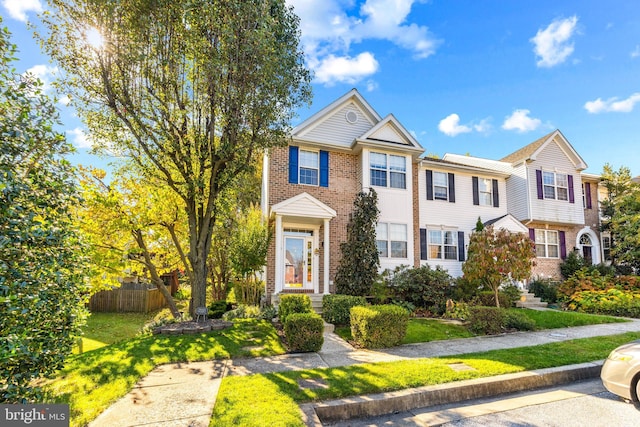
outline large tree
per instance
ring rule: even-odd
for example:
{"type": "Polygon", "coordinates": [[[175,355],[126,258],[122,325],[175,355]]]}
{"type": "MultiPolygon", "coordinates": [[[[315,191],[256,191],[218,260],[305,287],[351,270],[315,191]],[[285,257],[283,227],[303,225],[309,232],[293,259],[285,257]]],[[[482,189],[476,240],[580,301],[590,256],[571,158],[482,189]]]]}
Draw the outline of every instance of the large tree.
{"type": "Polygon", "coordinates": [[[58,125],[58,116],[54,105],[42,91],[42,84],[33,77],[16,75],[11,68],[15,47],[11,43],[7,30],[0,30],[0,403],[9,403],[42,400],[34,379],[50,374],[62,367],[65,357],[70,355],[83,319],[86,288],[84,284],[82,246],[74,226],[71,208],[80,202],[74,181],[74,170],[65,157],[73,148],[54,128],[58,125]]]}
{"type": "Polygon", "coordinates": [[[607,191],[607,196],[602,202],[602,230],[610,233],[612,245],[611,252],[612,264],[618,268],[625,266],[633,270],[637,273],[640,269],[640,185],[632,180],[629,168],[621,166],[617,172],[607,163],[603,169],[603,183],[607,191]]]}
{"type": "Polygon", "coordinates": [[[500,286],[513,280],[518,281],[529,278],[535,257],[535,245],[529,237],[523,233],[513,233],[501,228],[496,231],[492,225],[471,234],[468,250],[468,257],[463,266],[463,273],[466,280],[478,282],[486,288],[493,291],[495,298],[496,306],[499,307],[499,290],[500,286]]]}
{"type": "Polygon", "coordinates": [[[216,217],[216,201],[262,150],[284,143],[294,110],[310,97],[309,72],[305,69],[299,43],[298,19],[283,0],[49,0],[50,10],[42,17],[49,33],[42,38],[45,49],[66,74],[61,84],[90,130],[92,139],[97,145],[130,157],[149,175],[162,179],[181,199],[189,224],[189,261],[193,275],[192,292],[192,307],[205,305],[208,256],[216,217]]]}

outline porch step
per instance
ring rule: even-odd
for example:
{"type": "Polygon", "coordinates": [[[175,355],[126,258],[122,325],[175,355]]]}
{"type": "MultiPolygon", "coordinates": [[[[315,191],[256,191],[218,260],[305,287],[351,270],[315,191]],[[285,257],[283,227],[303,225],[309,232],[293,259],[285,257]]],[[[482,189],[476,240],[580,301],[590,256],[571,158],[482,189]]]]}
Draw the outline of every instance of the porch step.
{"type": "Polygon", "coordinates": [[[520,300],[516,302],[516,307],[523,308],[546,308],[549,303],[542,302],[540,298],[535,296],[534,294],[523,292],[521,295],[520,300]]]}

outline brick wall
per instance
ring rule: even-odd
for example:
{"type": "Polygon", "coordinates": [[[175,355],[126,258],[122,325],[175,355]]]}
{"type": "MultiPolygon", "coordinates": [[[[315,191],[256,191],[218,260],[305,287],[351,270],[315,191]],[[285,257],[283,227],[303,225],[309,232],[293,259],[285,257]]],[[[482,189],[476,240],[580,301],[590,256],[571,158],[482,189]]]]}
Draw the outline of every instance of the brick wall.
{"type": "MultiPolygon", "coordinates": [[[[560,265],[565,261],[560,258],[536,258],[536,265],[532,269],[532,277],[536,277],[540,276],[545,277],[551,277],[561,281],[562,277],[560,270],[560,265]]],[[[560,231],[565,231],[565,237],[567,255],[574,250],[577,234],[584,227],[580,225],[572,227],[564,226],[549,225],[549,230],[560,231]]],[[[528,228],[541,229],[545,229],[546,224],[534,223],[527,224],[528,228]]]]}
{"type": "MultiPolygon", "coordinates": [[[[358,156],[339,152],[329,152],[329,187],[321,187],[288,183],[288,147],[279,147],[271,150],[270,155],[269,182],[269,202],[271,206],[305,192],[322,202],[336,211],[337,215],[330,223],[330,281],[334,278],[341,255],[340,250],[340,243],[346,241],[346,228],[356,195],[361,189],[359,182],[360,161],[358,156]]],[[[275,241],[272,241],[268,252],[267,261],[269,267],[267,271],[267,294],[275,292],[275,241]]],[[[320,250],[318,279],[320,292],[323,292],[324,262],[324,253],[320,250]]],[[[320,248],[323,248],[324,230],[321,226],[319,238],[320,248]]],[[[330,291],[334,291],[333,286],[330,291]]]]}

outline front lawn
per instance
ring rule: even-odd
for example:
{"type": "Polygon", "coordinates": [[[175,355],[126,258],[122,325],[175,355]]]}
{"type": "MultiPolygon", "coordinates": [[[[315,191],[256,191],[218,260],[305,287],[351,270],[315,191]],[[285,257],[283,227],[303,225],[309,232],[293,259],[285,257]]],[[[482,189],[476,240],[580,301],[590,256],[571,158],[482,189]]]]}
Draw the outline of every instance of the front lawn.
{"type": "Polygon", "coordinates": [[[111,404],[130,390],[140,378],[148,374],[155,366],[166,363],[223,359],[244,356],[267,356],[286,353],[276,332],[270,322],[253,320],[236,320],[233,327],[225,330],[199,334],[174,336],[168,335],[142,335],[69,358],[64,369],[53,379],[44,384],[49,402],[69,404],[71,409],[71,425],[84,425],[106,409],[111,404]],[[252,346],[252,351],[244,350],[243,346],[252,346]]]}
{"type": "Polygon", "coordinates": [[[640,331],[616,335],[574,340],[522,348],[499,350],[448,357],[355,365],[342,367],[227,377],[223,379],[217,398],[210,425],[214,427],[279,425],[294,426],[304,426],[298,404],[307,402],[341,398],[358,395],[383,392],[463,380],[586,362],[604,359],[612,349],[624,343],[640,338],[640,331]],[[300,379],[316,379],[324,381],[328,388],[302,389],[297,385],[300,379]],[[447,365],[462,362],[472,367],[475,371],[455,371],[447,365]]]}

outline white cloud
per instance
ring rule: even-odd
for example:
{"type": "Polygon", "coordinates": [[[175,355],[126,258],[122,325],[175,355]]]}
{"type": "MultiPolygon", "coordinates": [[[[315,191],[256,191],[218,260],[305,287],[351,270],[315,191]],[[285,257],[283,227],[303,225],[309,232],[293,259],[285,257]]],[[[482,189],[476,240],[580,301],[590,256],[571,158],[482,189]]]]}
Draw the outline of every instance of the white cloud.
{"type": "Polygon", "coordinates": [[[522,133],[535,130],[541,125],[541,120],[536,118],[529,117],[530,111],[526,109],[516,109],[511,115],[506,117],[504,122],[502,128],[506,130],[515,130],[522,133]]]}
{"type": "Polygon", "coordinates": [[[640,93],[635,93],[625,99],[619,101],[617,97],[613,97],[606,100],[599,98],[593,101],[589,101],[585,103],[584,107],[589,113],[596,114],[606,112],[630,112],[633,110],[636,103],[640,102],[640,93]]]}
{"type": "Polygon", "coordinates": [[[565,61],[574,52],[574,45],[571,39],[576,32],[578,19],[575,15],[573,17],[561,20],[554,20],[547,28],[538,30],[537,35],[529,40],[535,45],[534,52],[540,58],[537,62],[537,67],[552,67],[565,61]]]}
{"type": "Polygon", "coordinates": [[[72,144],[78,148],[92,148],[92,144],[85,133],[81,128],[76,127],[74,129],[66,131],[67,137],[71,140],[72,144]]]}
{"type": "Polygon", "coordinates": [[[366,83],[367,91],[370,92],[371,92],[377,89],[378,88],[378,84],[376,81],[372,80],[368,80],[366,83]]]}
{"type": "Polygon", "coordinates": [[[414,58],[424,58],[434,53],[439,41],[429,32],[427,27],[406,21],[414,4],[423,1],[419,0],[366,0],[358,10],[354,10],[354,2],[349,0],[287,0],[287,4],[292,5],[296,14],[300,17],[301,41],[309,67],[315,72],[319,82],[330,85],[340,82],[354,84],[366,79],[377,71],[379,67],[369,68],[369,74],[345,66],[359,67],[363,65],[351,59],[366,53],[375,61],[375,57],[369,52],[353,53],[353,46],[366,40],[385,40],[413,52],[414,58]],[[326,66],[330,63],[340,65],[341,69],[327,70],[326,66]],[[348,61],[335,62],[335,58],[342,58],[348,61]],[[322,76],[326,76],[323,80],[319,80],[322,76]]]}
{"type": "Polygon", "coordinates": [[[28,19],[27,12],[32,12],[39,13],[43,11],[42,3],[38,0],[3,0],[2,4],[12,18],[26,23],[28,19]]]}
{"type": "Polygon", "coordinates": [[[65,106],[68,106],[70,102],[71,101],[69,96],[68,95],[64,95],[58,100],[58,104],[59,103],[65,106]]]}
{"type": "Polygon", "coordinates": [[[337,57],[331,54],[321,60],[315,67],[315,76],[317,81],[330,86],[337,82],[354,84],[361,80],[365,77],[375,73],[378,68],[378,63],[372,54],[368,52],[364,52],[353,58],[347,56],[337,57]]]}
{"type": "Polygon", "coordinates": [[[635,58],[640,56],[640,45],[636,45],[634,50],[630,53],[631,58],[635,58]]]}
{"type": "Polygon", "coordinates": [[[486,119],[482,119],[479,123],[473,125],[473,127],[476,132],[483,133],[488,133],[492,130],[492,126],[490,122],[490,118],[484,118],[486,119]]]}
{"type": "Polygon", "coordinates": [[[32,67],[26,70],[25,75],[30,74],[42,81],[43,85],[43,90],[49,90],[51,80],[56,76],[59,71],[58,67],[52,67],[44,64],[40,64],[32,67]]]}
{"type": "Polygon", "coordinates": [[[440,121],[438,125],[438,129],[443,133],[448,136],[454,137],[460,134],[464,133],[468,133],[472,131],[472,128],[466,125],[460,125],[460,118],[457,114],[453,113],[448,116],[440,121]]]}

